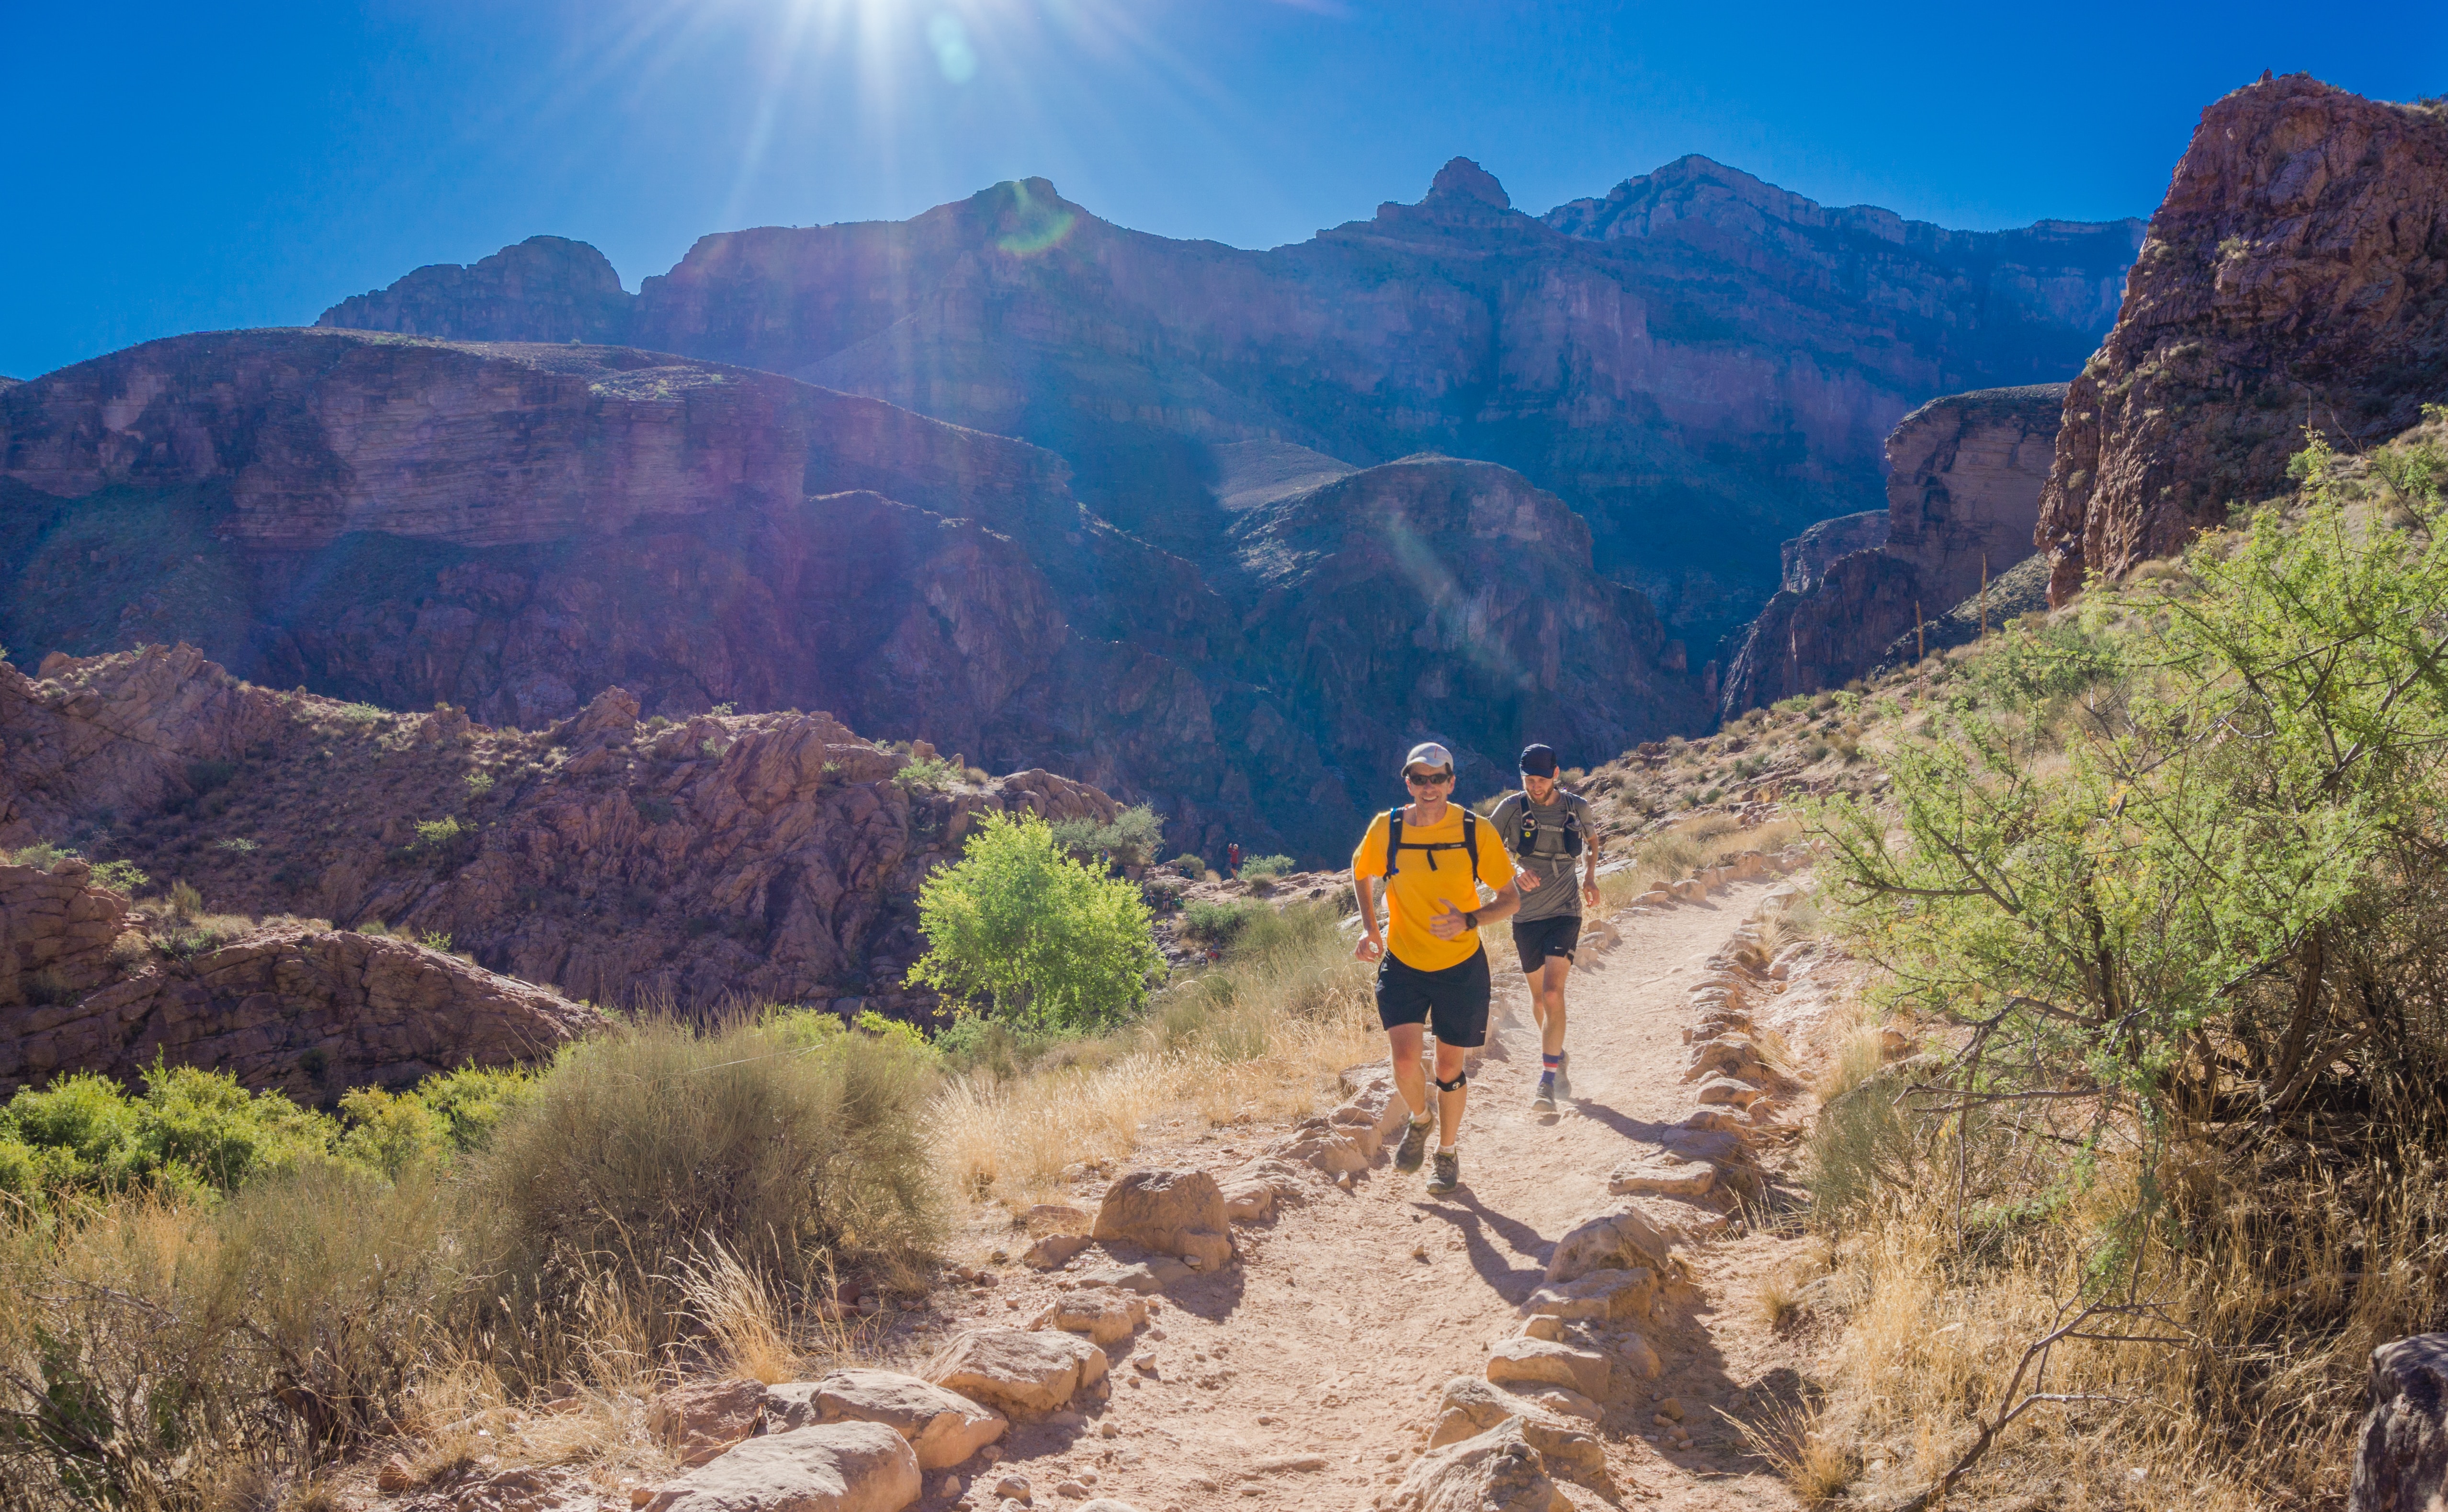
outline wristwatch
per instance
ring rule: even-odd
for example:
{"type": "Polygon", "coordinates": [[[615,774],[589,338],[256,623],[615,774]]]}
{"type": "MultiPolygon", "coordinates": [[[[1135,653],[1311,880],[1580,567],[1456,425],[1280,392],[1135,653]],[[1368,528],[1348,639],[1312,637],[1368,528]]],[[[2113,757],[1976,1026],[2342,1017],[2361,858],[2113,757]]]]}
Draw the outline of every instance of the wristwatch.
{"type": "Polygon", "coordinates": [[[1463,916],[1467,929],[1476,930],[1479,926],[1479,911],[1475,909],[1466,911],[1463,916]]]}

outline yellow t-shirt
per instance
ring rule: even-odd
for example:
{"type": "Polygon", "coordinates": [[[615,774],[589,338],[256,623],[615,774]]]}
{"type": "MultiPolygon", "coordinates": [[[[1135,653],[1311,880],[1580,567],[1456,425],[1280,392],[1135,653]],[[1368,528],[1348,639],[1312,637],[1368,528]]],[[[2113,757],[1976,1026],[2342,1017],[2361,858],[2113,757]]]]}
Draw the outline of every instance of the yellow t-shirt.
{"type": "MultiPolygon", "coordinates": [[[[1406,821],[1394,873],[1385,890],[1390,919],[1385,935],[1389,952],[1406,965],[1421,970],[1442,970],[1466,962],[1481,947],[1476,931],[1466,930],[1449,941],[1429,932],[1428,922],[1442,912],[1441,902],[1459,913],[1480,908],[1481,900],[1471,876],[1468,852],[1459,849],[1432,852],[1410,849],[1416,845],[1462,843],[1464,809],[1450,802],[1444,821],[1425,828],[1406,821]]],[[[1478,880],[1498,890],[1513,879],[1516,871],[1493,825],[1473,815],[1477,827],[1478,880]]],[[[1386,876],[1388,815],[1378,813],[1351,859],[1354,877],[1386,876]]]]}

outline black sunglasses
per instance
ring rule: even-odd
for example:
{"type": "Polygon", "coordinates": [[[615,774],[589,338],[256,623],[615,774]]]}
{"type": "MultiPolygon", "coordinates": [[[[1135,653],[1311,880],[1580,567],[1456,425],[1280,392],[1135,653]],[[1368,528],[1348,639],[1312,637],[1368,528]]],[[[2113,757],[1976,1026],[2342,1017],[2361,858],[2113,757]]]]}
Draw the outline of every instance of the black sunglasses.
{"type": "Polygon", "coordinates": [[[1450,784],[1454,779],[1452,772],[1425,774],[1406,773],[1406,778],[1408,783],[1415,785],[1434,786],[1450,784]]]}

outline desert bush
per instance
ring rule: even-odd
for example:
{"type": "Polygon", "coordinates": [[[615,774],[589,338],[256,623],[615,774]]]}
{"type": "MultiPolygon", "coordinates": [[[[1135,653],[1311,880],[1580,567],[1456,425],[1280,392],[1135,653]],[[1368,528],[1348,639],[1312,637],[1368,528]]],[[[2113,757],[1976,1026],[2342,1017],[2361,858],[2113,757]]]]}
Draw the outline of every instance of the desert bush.
{"type": "Polygon", "coordinates": [[[965,770],[947,759],[939,756],[908,760],[896,774],[896,780],[908,787],[924,790],[938,791],[960,785],[966,775],[965,770]]]}
{"type": "Polygon", "coordinates": [[[1166,864],[1182,877],[1193,882],[1199,881],[1205,876],[1207,869],[1204,859],[1195,853],[1185,852],[1166,864]]]}
{"type": "Polygon", "coordinates": [[[962,860],[928,877],[919,895],[920,927],[929,947],[908,974],[910,982],[933,987],[956,1005],[1044,1028],[1091,1029],[1117,1023],[1142,1002],[1164,963],[1153,941],[1151,914],[1137,887],[1066,855],[1050,827],[1035,817],[993,814],[967,839],[962,860]]]}
{"type": "Polygon", "coordinates": [[[1212,946],[1221,946],[1233,940],[1246,925],[1255,918],[1273,911],[1261,904],[1238,901],[1202,902],[1187,904],[1181,915],[1181,931],[1194,940],[1212,946]]]}
{"type": "Polygon", "coordinates": [[[935,1075],[925,1052],[897,1036],[831,1033],[812,1038],[800,1024],[736,1023],[704,1035],[672,1020],[651,1018],[565,1050],[468,1162],[473,1212],[487,1216],[487,1232],[472,1237],[495,1280],[490,1306],[506,1318],[537,1316],[566,1324],[595,1277],[610,1275],[639,1308],[653,1337],[669,1342],[688,1329],[689,1302],[679,1277],[711,1242],[774,1284],[801,1289],[853,1252],[908,1254],[930,1242],[938,1231],[921,1116],[935,1075]]]}
{"type": "Polygon", "coordinates": [[[7,859],[12,865],[48,871],[62,860],[76,858],[74,852],[49,842],[38,842],[15,850],[8,853],[7,859]]]}
{"type": "Polygon", "coordinates": [[[66,1195],[141,1189],[196,1196],[227,1192],[260,1175],[296,1168],[326,1153],[340,1131],[335,1122],[276,1093],[250,1094],[227,1074],[157,1063],[145,1073],[143,1090],[133,1097],[122,1084],[91,1072],[74,1073],[40,1088],[21,1089],[0,1110],[0,1141],[19,1145],[32,1163],[31,1190],[19,1194],[38,1205],[66,1195]]]}
{"type": "Polygon", "coordinates": [[[1161,843],[1161,822],[1150,807],[1143,805],[1121,810],[1113,820],[1102,823],[1087,819],[1055,820],[1049,827],[1056,843],[1072,856],[1084,861],[1109,856],[1119,865],[1143,865],[1155,856],[1161,843]]]}
{"type": "Polygon", "coordinates": [[[1271,854],[1245,860],[1238,872],[1241,877],[1253,880],[1272,878],[1286,874],[1295,870],[1296,864],[1290,855],[1271,854]]]}

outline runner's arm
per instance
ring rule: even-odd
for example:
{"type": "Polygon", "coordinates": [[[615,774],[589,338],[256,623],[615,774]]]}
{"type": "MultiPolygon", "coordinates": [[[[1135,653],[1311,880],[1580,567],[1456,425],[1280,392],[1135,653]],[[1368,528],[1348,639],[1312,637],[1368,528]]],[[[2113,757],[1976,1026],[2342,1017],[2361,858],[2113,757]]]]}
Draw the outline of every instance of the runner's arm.
{"type": "Polygon", "coordinates": [[[1374,961],[1384,954],[1385,947],[1377,917],[1375,891],[1376,878],[1354,871],[1353,886],[1358,905],[1363,932],[1362,938],[1355,949],[1355,957],[1363,961],[1374,961]]]}

